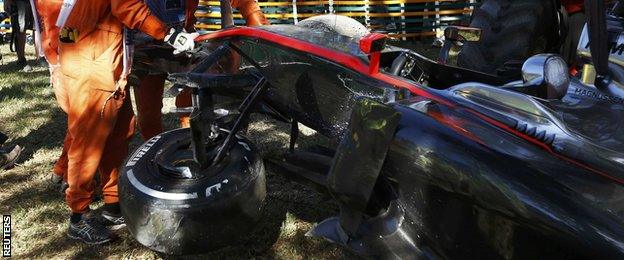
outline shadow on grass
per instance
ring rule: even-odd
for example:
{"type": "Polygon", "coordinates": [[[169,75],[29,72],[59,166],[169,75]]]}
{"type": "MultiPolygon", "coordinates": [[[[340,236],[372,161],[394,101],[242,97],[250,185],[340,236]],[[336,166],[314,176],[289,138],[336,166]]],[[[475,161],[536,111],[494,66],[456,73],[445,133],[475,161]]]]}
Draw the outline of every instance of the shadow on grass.
{"type": "Polygon", "coordinates": [[[139,245],[131,243],[127,243],[126,241],[130,241],[130,238],[123,234],[116,240],[107,244],[101,245],[88,245],[76,240],[68,238],[65,232],[60,232],[46,238],[49,242],[21,256],[26,259],[42,258],[42,256],[54,256],[54,258],[83,259],[101,259],[110,257],[117,258],[126,250],[139,247],[139,245]],[[59,257],[59,255],[63,255],[65,257],[59,257]]]}
{"type": "Polygon", "coordinates": [[[0,183],[22,183],[32,178],[32,176],[31,176],[20,174],[9,172],[8,173],[4,173],[0,175],[0,183]]]}
{"type": "MultiPolygon", "coordinates": [[[[26,177],[15,177],[14,181],[19,179],[22,183],[28,180],[33,182],[28,185],[20,185],[20,189],[7,196],[5,196],[0,200],[0,204],[7,205],[18,205],[22,208],[26,207],[36,209],[53,203],[57,203],[62,200],[62,196],[49,186],[47,182],[39,180],[32,180],[37,178],[37,176],[20,175],[26,177]]],[[[5,181],[8,177],[4,177],[0,180],[5,181]]],[[[20,183],[12,183],[16,185],[20,183]]]]}
{"type": "MultiPolygon", "coordinates": [[[[9,62],[0,64],[0,72],[16,72],[22,69],[19,65],[16,58],[14,59],[16,60],[9,62]]],[[[32,67],[34,67],[39,66],[37,62],[31,59],[33,57],[27,57],[27,64],[31,66],[32,67]]],[[[9,55],[7,55],[3,57],[3,59],[9,57],[9,55]]],[[[26,73],[28,72],[23,72],[26,73]]]]}
{"type": "MultiPolygon", "coordinates": [[[[6,100],[16,98],[22,99],[25,98],[35,98],[35,96],[43,96],[43,95],[29,91],[30,90],[41,88],[41,82],[24,81],[20,81],[15,83],[8,87],[3,87],[0,91],[0,100],[6,100]]],[[[38,72],[33,72],[23,76],[31,79],[39,77],[47,77],[48,73],[45,71],[38,72]]]]}
{"type": "Polygon", "coordinates": [[[59,108],[51,105],[38,104],[30,108],[22,110],[17,114],[24,115],[19,120],[23,122],[28,122],[43,115],[37,115],[37,112],[42,111],[47,111],[49,114],[49,120],[37,128],[32,130],[25,136],[14,139],[12,142],[23,147],[24,149],[17,163],[21,163],[26,161],[32,159],[33,154],[42,149],[50,149],[62,147],[63,140],[66,132],[67,121],[66,114],[59,108]]]}

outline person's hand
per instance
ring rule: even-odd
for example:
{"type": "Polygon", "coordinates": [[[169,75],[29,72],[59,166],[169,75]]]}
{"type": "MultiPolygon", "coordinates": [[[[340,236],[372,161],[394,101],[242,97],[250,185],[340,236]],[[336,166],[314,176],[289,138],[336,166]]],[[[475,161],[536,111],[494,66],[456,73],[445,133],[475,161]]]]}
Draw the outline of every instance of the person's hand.
{"type": "Polygon", "coordinates": [[[193,50],[195,46],[194,39],[200,35],[197,33],[187,33],[184,29],[180,28],[171,28],[163,40],[175,48],[174,54],[177,54],[193,50]]]}

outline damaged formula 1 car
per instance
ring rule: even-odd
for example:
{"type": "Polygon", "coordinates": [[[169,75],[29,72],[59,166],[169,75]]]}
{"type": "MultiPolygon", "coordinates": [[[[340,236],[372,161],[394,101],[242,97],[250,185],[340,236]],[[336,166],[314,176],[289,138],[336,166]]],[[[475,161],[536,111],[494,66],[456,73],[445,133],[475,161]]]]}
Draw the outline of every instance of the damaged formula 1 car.
{"type": "Polygon", "coordinates": [[[318,223],[308,234],[339,244],[365,258],[585,258],[598,256],[619,258],[624,255],[624,129],[621,124],[624,113],[623,97],[568,77],[566,62],[554,55],[538,55],[525,62],[522,81],[508,82],[497,77],[432,61],[410,50],[385,45],[385,35],[371,34],[359,38],[293,25],[272,25],[252,28],[232,27],[199,37],[205,56],[190,72],[171,74],[170,79],[180,87],[192,88],[194,103],[190,129],[177,129],[156,136],[138,148],[125,164],[119,185],[121,207],[130,232],[142,244],[154,250],[170,254],[190,254],[204,252],[235,244],[251,232],[261,214],[266,193],[265,165],[330,194],[340,207],[338,215],[318,223]],[[262,113],[291,124],[290,148],[284,160],[261,160],[252,142],[238,132],[247,125],[251,113],[262,113]],[[298,122],[337,142],[322,153],[297,151],[298,122]],[[226,113],[215,100],[215,96],[229,96],[242,100],[237,108],[226,113]],[[235,70],[213,69],[223,60],[238,65],[235,70]]]}

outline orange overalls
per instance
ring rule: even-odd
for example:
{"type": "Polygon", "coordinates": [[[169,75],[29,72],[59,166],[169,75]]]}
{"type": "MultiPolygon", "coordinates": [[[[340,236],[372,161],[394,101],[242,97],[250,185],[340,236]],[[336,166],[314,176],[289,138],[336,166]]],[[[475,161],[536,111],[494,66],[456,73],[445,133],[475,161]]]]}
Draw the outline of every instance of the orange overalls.
{"type": "MultiPolygon", "coordinates": [[[[149,75],[143,78],[138,88],[134,88],[138,115],[138,124],[142,137],[146,140],[162,132],[163,131],[162,122],[162,99],[166,75],[149,75]]],[[[257,3],[253,0],[232,0],[231,4],[233,8],[237,8],[246,21],[247,26],[253,26],[269,24],[257,3]]],[[[199,0],[186,0],[186,22],[185,26],[188,31],[194,31],[195,18],[194,13],[198,4],[199,0]]],[[[176,98],[175,106],[179,108],[188,107],[192,106],[191,95],[190,89],[184,89],[176,98]]],[[[180,127],[190,127],[189,115],[183,113],[180,117],[180,127]]]]}
{"type": "Polygon", "coordinates": [[[66,200],[73,213],[81,213],[87,210],[92,199],[93,181],[96,171],[100,172],[100,180],[105,203],[118,203],[117,184],[118,168],[128,154],[128,142],[134,132],[134,116],[122,73],[123,67],[123,40],[122,33],[124,25],[132,29],[138,29],[159,40],[163,39],[167,30],[164,24],[150,13],[149,9],[139,0],[78,0],[60,35],[72,35],[69,42],[59,42],[59,57],[62,75],[62,85],[67,91],[68,137],[66,144],[68,162],[67,169],[67,179],[69,186],[66,192],[66,200]]]}
{"type": "MultiPolygon", "coordinates": [[[[60,83],[60,77],[61,77],[58,62],[58,48],[59,30],[55,25],[63,0],[37,0],[36,5],[36,10],[41,26],[41,44],[44,55],[50,66],[50,75],[52,84],[57,101],[62,110],[67,113],[67,93],[60,83]]],[[[66,135],[62,153],[59,159],[54,166],[54,173],[62,177],[66,181],[67,165],[67,148],[69,139],[69,135],[66,135]]]]}
{"type": "Polygon", "coordinates": [[[63,0],[36,0],[36,9],[41,25],[41,36],[42,47],[45,57],[50,64],[58,64],[58,30],[55,25],[63,0]]]}

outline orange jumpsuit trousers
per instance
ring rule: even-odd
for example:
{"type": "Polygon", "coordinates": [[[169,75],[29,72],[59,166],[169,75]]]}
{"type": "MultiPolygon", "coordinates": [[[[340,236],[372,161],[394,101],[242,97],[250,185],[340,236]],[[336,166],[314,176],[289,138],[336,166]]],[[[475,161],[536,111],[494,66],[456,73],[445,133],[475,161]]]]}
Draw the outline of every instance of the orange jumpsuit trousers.
{"type": "MultiPolygon", "coordinates": [[[[163,131],[162,122],[162,101],[164,86],[166,75],[149,75],[142,79],[140,85],[134,89],[138,115],[138,124],[142,137],[147,140],[163,131]]],[[[269,24],[257,3],[253,0],[232,0],[231,4],[233,8],[237,8],[245,19],[247,26],[256,26],[269,24]]],[[[186,0],[186,26],[187,31],[194,30],[195,19],[194,14],[196,8],[198,4],[198,0],[186,0]]],[[[189,89],[184,89],[176,98],[175,106],[179,108],[188,107],[192,106],[191,93],[189,89]]],[[[189,115],[183,113],[180,117],[180,126],[184,128],[190,126],[189,115]]]]}
{"type": "MultiPolygon", "coordinates": [[[[57,101],[61,109],[66,113],[68,105],[66,89],[60,84],[60,79],[61,75],[59,67],[58,52],[58,48],[59,30],[55,25],[63,0],[37,0],[35,4],[37,13],[41,27],[41,44],[44,55],[50,67],[50,73],[51,81],[57,101]]],[[[66,182],[67,164],[67,148],[70,141],[69,135],[66,135],[61,156],[56,163],[54,167],[54,173],[62,177],[66,182]]]]}
{"type": "Polygon", "coordinates": [[[89,209],[94,189],[93,180],[97,170],[100,174],[100,181],[105,203],[118,203],[117,185],[118,169],[128,153],[128,142],[134,132],[134,117],[124,78],[122,78],[123,62],[123,44],[122,29],[124,25],[132,29],[138,29],[157,39],[163,39],[167,29],[163,23],[149,13],[149,9],[139,0],[90,0],[77,2],[61,33],[67,40],[59,44],[59,58],[61,66],[62,80],[61,84],[67,91],[68,135],[66,145],[68,162],[67,167],[67,179],[69,186],[66,192],[66,200],[73,213],[82,213],[89,209]]]}

